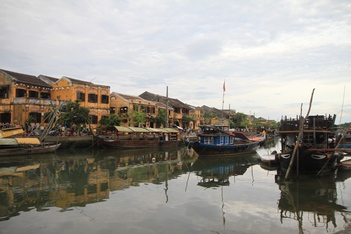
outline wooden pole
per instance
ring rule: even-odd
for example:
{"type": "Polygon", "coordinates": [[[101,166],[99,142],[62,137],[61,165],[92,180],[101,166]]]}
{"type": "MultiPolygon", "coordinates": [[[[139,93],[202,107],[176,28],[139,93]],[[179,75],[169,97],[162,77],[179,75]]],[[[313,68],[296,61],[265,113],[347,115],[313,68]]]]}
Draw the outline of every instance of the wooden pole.
{"type": "Polygon", "coordinates": [[[168,105],[168,85],[166,88],[166,120],[165,127],[168,128],[169,126],[169,120],[168,105]]]}
{"type": "MultiPolygon", "coordinates": [[[[300,116],[301,116],[300,120],[299,133],[297,139],[295,143],[295,147],[294,148],[293,153],[290,160],[289,166],[286,173],[285,178],[286,179],[288,178],[290,173],[293,162],[297,151],[299,146],[299,142],[302,140],[304,127],[305,119],[307,119],[309,115],[311,109],[311,105],[313,100],[314,90],[313,88],[310,100],[309,105],[308,111],[305,118],[303,117],[302,116],[302,112],[301,110],[300,112],[300,116]]],[[[302,108],[300,109],[302,110],[302,108]]]]}

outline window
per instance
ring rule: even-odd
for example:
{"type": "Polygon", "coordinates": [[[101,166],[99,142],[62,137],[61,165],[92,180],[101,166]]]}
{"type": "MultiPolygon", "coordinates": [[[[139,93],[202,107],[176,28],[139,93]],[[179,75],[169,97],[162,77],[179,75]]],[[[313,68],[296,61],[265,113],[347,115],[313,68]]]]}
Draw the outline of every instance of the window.
{"type": "Polygon", "coordinates": [[[110,114],[115,114],[115,107],[110,107],[110,114]]]}
{"type": "Polygon", "coordinates": [[[128,107],[124,106],[120,108],[120,113],[128,113],[128,107]]]}
{"type": "Polygon", "coordinates": [[[101,103],[103,103],[108,104],[109,102],[109,96],[107,95],[101,95],[101,103]]]}
{"type": "Polygon", "coordinates": [[[45,92],[41,92],[40,94],[40,98],[45,99],[50,99],[50,93],[45,92]]]}
{"type": "Polygon", "coordinates": [[[92,125],[93,124],[97,124],[98,122],[98,117],[95,115],[90,115],[92,125]]]}
{"type": "Polygon", "coordinates": [[[3,86],[1,87],[0,88],[0,98],[2,98],[6,99],[10,96],[8,94],[9,92],[9,86],[3,86]]]}
{"type": "Polygon", "coordinates": [[[37,91],[31,90],[29,92],[29,98],[38,98],[39,94],[37,91]]]}
{"type": "Polygon", "coordinates": [[[85,102],[85,93],[83,92],[77,91],[76,98],[76,100],[83,102],[85,102]]]}
{"type": "Polygon", "coordinates": [[[138,110],[139,105],[138,104],[134,104],[133,106],[133,110],[135,111],[139,111],[138,110]]]}
{"type": "Polygon", "coordinates": [[[88,94],[88,102],[93,103],[97,103],[98,99],[97,101],[98,97],[96,94],[88,94]]]}
{"type": "Polygon", "coordinates": [[[22,89],[16,89],[16,97],[26,97],[26,90],[22,89]]]}
{"type": "Polygon", "coordinates": [[[30,112],[29,115],[33,120],[33,122],[37,123],[41,123],[41,113],[35,112],[30,112]]]}
{"type": "Polygon", "coordinates": [[[153,114],[155,113],[155,107],[147,107],[146,109],[146,113],[153,114]]]}

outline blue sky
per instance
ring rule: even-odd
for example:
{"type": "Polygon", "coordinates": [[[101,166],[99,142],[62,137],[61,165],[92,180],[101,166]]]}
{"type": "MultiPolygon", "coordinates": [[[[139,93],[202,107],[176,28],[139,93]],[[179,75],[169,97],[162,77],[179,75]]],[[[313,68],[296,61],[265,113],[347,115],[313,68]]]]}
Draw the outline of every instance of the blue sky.
{"type": "Polygon", "coordinates": [[[311,114],[337,114],[337,122],[351,122],[351,2],[346,0],[330,1],[240,0],[234,1],[190,0],[186,1],[146,0],[119,1],[113,0],[90,1],[80,0],[55,1],[35,0],[27,1],[0,0],[0,68],[37,76],[41,74],[59,78],[65,76],[111,86],[111,91],[137,96],[145,91],[165,95],[168,85],[169,96],[195,106],[205,105],[222,109],[223,83],[225,79],[224,108],[269,119],[280,120],[282,116],[294,117],[299,114],[302,104],[302,115],[306,114],[312,91],[315,87],[311,114]]]}

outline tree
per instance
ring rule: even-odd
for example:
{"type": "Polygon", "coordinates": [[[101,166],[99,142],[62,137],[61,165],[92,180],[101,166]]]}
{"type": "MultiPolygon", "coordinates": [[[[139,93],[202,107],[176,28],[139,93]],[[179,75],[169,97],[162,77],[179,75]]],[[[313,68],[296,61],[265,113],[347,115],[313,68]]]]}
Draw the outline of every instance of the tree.
{"type": "Polygon", "coordinates": [[[230,127],[237,128],[246,128],[249,122],[247,118],[247,115],[246,115],[242,113],[239,112],[235,114],[236,115],[231,116],[231,124],[233,124],[234,125],[230,127]]]}
{"type": "Polygon", "coordinates": [[[114,114],[109,115],[107,118],[102,118],[99,123],[101,124],[99,125],[110,126],[116,126],[120,125],[121,119],[118,115],[114,114]]]}
{"type": "Polygon", "coordinates": [[[144,124],[145,122],[146,117],[146,113],[141,113],[134,110],[131,111],[131,116],[133,123],[133,125],[134,127],[138,127],[140,123],[144,124]]]}
{"type": "Polygon", "coordinates": [[[72,126],[73,124],[77,125],[78,130],[82,124],[84,127],[86,124],[90,124],[89,115],[89,109],[84,107],[80,107],[79,101],[74,101],[76,102],[67,102],[67,104],[62,108],[61,113],[59,116],[58,123],[63,125],[72,126]]]}
{"type": "Polygon", "coordinates": [[[163,126],[166,122],[166,110],[164,109],[159,109],[156,117],[155,118],[155,119],[156,124],[159,128],[162,124],[163,126]]]}
{"type": "Polygon", "coordinates": [[[205,112],[203,116],[204,116],[204,120],[205,124],[210,124],[212,119],[214,118],[218,118],[214,113],[210,112],[205,112]]]}

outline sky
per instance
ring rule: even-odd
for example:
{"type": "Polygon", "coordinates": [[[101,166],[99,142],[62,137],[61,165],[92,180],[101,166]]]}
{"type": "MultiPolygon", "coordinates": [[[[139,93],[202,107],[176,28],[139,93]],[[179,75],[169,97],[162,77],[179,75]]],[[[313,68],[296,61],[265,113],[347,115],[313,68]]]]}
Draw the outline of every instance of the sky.
{"type": "Polygon", "coordinates": [[[283,117],[295,117],[301,114],[306,116],[312,98],[310,115],[337,115],[337,124],[351,121],[351,0],[290,0],[217,0],[98,0],[59,0],[0,0],[0,69],[38,76],[43,75],[59,78],[64,76],[109,86],[113,92],[137,96],[146,91],[165,96],[171,97],[193,106],[206,106],[233,110],[243,113],[278,121],[283,117]]]}

